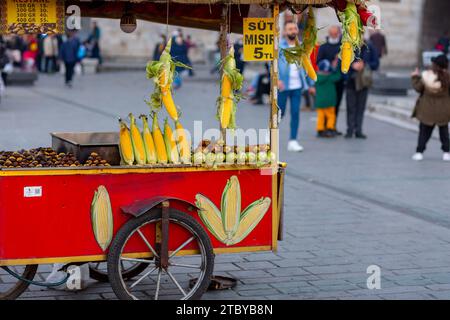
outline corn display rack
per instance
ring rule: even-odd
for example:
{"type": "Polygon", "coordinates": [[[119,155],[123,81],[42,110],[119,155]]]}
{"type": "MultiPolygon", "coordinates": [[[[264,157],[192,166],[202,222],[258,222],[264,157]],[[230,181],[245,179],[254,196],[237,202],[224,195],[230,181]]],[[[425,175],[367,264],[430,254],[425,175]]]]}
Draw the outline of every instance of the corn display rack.
{"type": "MultiPolygon", "coordinates": [[[[94,151],[110,161],[111,167],[5,168],[0,170],[0,265],[17,274],[21,279],[0,288],[0,299],[14,299],[24,292],[33,280],[39,264],[71,264],[90,263],[92,277],[100,281],[109,281],[119,299],[161,298],[199,299],[209,286],[213,274],[215,254],[277,250],[277,243],[282,237],[282,214],[285,164],[276,162],[260,167],[244,165],[221,166],[214,168],[192,165],[139,167],[119,165],[119,151],[116,144],[117,134],[109,133],[75,134],[52,134],[54,149],[58,152],[69,152],[84,160],[94,151]],[[144,280],[151,277],[155,280],[150,284],[144,280]],[[98,266],[107,263],[103,270],[98,266]]],[[[208,0],[178,0],[170,2],[169,24],[221,31],[221,40],[226,41],[226,32],[242,32],[242,19],[254,12],[267,12],[274,17],[277,25],[280,9],[296,7],[305,10],[308,5],[324,6],[331,2],[326,0],[289,0],[285,1],[253,0],[212,1],[208,0]]],[[[169,5],[166,1],[85,1],[67,0],[65,6],[77,4],[85,16],[119,19],[125,12],[147,21],[166,22],[162,14],[169,5]]],[[[272,86],[270,117],[271,140],[270,150],[278,150],[278,113],[276,87],[272,86]]],[[[272,63],[271,82],[277,84],[276,57],[272,63]]],[[[275,40],[273,56],[278,57],[278,46],[275,40]]],[[[278,39],[280,30],[276,26],[273,38],[278,39]]]]}

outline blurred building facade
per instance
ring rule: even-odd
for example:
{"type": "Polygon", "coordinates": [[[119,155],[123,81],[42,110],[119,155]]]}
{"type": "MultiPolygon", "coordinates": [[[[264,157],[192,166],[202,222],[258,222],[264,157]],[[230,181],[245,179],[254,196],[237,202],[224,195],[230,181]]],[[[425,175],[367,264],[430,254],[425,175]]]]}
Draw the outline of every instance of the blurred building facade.
{"type": "MultiPolygon", "coordinates": [[[[386,37],[389,52],[382,62],[384,67],[410,67],[420,64],[422,51],[426,51],[432,49],[438,39],[446,30],[450,30],[450,20],[448,16],[450,12],[450,0],[371,0],[370,4],[379,6],[381,14],[381,28],[386,37]]],[[[118,21],[105,19],[96,19],[102,29],[101,47],[105,57],[122,57],[142,59],[150,58],[160,35],[166,32],[165,25],[139,21],[137,30],[131,34],[125,34],[120,30],[118,21]]],[[[205,60],[209,52],[215,50],[218,36],[217,32],[205,31],[193,29],[183,28],[185,35],[189,34],[198,46],[192,53],[192,61],[201,62],[205,60]]],[[[333,9],[327,8],[318,10],[318,27],[322,28],[319,34],[322,42],[325,38],[327,26],[339,23],[333,9]]],[[[176,30],[171,25],[170,30],[176,30]]]]}

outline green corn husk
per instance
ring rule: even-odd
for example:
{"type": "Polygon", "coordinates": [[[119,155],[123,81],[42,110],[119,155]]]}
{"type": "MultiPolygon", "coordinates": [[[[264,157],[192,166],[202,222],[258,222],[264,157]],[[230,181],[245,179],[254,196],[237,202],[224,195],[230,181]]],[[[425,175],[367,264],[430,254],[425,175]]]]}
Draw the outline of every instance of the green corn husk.
{"type": "Polygon", "coordinates": [[[200,209],[198,212],[200,218],[209,231],[220,241],[224,244],[226,241],[226,235],[223,229],[222,223],[222,219],[221,214],[219,210],[208,198],[201,194],[196,194],[196,200],[195,205],[200,209]]]}

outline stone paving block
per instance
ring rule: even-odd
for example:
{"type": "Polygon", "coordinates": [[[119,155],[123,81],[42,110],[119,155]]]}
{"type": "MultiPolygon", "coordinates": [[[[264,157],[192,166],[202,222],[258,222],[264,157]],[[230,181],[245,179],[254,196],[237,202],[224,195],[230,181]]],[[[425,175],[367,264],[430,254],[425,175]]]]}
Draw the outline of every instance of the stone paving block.
{"type": "Polygon", "coordinates": [[[266,261],[256,261],[252,262],[239,262],[233,264],[241,269],[244,270],[252,270],[269,269],[276,268],[278,267],[274,264],[270,262],[266,261]]]}
{"type": "Polygon", "coordinates": [[[245,256],[245,260],[248,261],[270,261],[283,259],[281,257],[274,253],[268,252],[270,253],[255,253],[245,256]]]}
{"type": "Polygon", "coordinates": [[[281,292],[276,289],[267,289],[263,290],[238,290],[237,292],[240,296],[245,297],[263,297],[265,296],[278,294],[281,292]]]}
{"type": "Polygon", "coordinates": [[[265,270],[272,275],[277,277],[282,276],[287,276],[304,275],[313,274],[310,272],[306,271],[302,268],[298,267],[290,267],[286,268],[281,268],[271,269],[265,270]]]}
{"type": "Polygon", "coordinates": [[[446,300],[450,300],[450,290],[444,290],[440,291],[433,291],[429,294],[436,299],[446,300]]]}

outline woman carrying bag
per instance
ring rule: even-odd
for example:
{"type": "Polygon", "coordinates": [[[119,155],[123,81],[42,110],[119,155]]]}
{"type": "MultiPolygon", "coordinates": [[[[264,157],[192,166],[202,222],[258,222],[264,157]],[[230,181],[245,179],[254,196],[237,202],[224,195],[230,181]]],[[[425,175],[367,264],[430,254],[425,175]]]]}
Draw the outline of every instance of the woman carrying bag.
{"type": "Polygon", "coordinates": [[[443,156],[443,161],[450,161],[450,144],[448,123],[450,122],[450,76],[448,70],[448,60],[445,55],[441,55],[432,59],[432,65],[431,69],[425,71],[420,74],[417,68],[412,74],[412,83],[415,90],[420,93],[412,117],[416,118],[420,121],[418,142],[416,152],[411,159],[418,161],[423,160],[423,152],[425,151],[427,143],[431,137],[435,126],[439,126],[439,133],[442,146],[443,156]]]}

